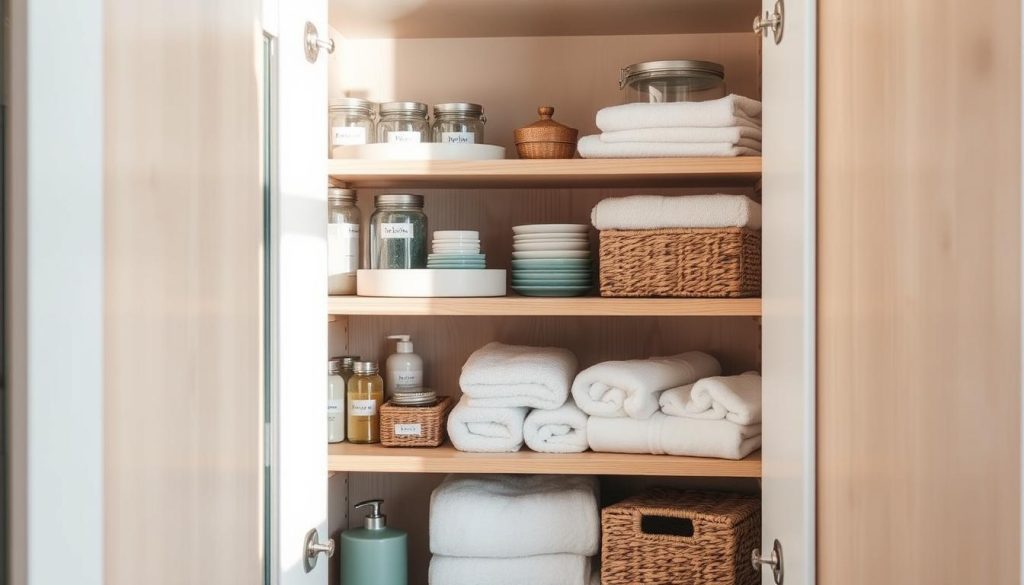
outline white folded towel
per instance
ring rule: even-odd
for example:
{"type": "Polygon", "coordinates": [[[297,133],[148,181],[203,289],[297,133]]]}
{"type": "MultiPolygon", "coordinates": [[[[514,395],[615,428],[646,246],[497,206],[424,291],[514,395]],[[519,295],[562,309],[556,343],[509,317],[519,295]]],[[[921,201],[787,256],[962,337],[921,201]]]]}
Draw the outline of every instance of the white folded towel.
{"type": "Polygon", "coordinates": [[[671,356],[657,357],[641,360],[610,361],[597,364],[580,372],[573,383],[572,394],[578,406],[589,415],[600,417],[631,417],[637,419],[646,419],[659,410],[658,399],[661,391],[691,383],[701,378],[718,375],[722,372],[719,362],[707,353],[693,351],[671,356]]]}
{"type": "Polygon", "coordinates": [[[711,457],[738,460],[747,456],[761,446],[761,425],[738,425],[726,420],[702,420],[669,416],[658,411],[649,420],[639,420],[628,418],[606,418],[593,416],[588,421],[588,439],[591,449],[599,452],[666,454],[680,456],[711,457]]]}
{"type": "Polygon", "coordinates": [[[691,385],[667,390],[661,396],[660,401],[661,409],[665,414],[682,417],[713,420],[725,419],[737,424],[744,425],[761,423],[761,376],[756,372],[748,372],[737,376],[723,376],[704,378],[691,385]]]}
{"type": "Polygon", "coordinates": [[[563,406],[553,410],[534,409],[526,418],[523,433],[527,446],[534,451],[552,453],[576,453],[585,451],[588,447],[586,436],[587,415],[576,404],[570,397],[563,406]]]}
{"type": "Polygon", "coordinates": [[[430,560],[428,581],[429,585],[589,585],[591,577],[591,563],[589,557],[569,554],[550,554],[515,558],[488,558],[454,557],[435,555],[430,560]]]}
{"type": "Polygon", "coordinates": [[[622,142],[612,143],[602,141],[599,135],[589,135],[579,139],[577,146],[581,158],[661,158],[684,157],[719,157],[760,156],[760,142],[743,139],[737,144],[726,142],[685,143],[651,142],[622,142]]]}
{"type": "Polygon", "coordinates": [[[676,196],[638,195],[602,199],[591,211],[591,222],[598,230],[634,230],[672,228],[706,228],[747,227],[758,230],[761,226],[761,206],[745,195],[714,194],[710,195],[676,196]]]}
{"type": "Polygon", "coordinates": [[[530,409],[523,407],[469,407],[465,395],[452,410],[447,420],[447,430],[453,444],[457,450],[468,452],[515,452],[520,450],[523,444],[523,428],[525,419],[530,409]]]}
{"type": "Polygon", "coordinates": [[[565,402],[573,379],[578,369],[577,358],[570,350],[560,348],[505,345],[497,342],[491,342],[474,352],[463,366],[459,382],[465,396],[469,398],[469,405],[475,407],[524,407],[547,409],[559,408],[565,402]]]}
{"type": "Polygon", "coordinates": [[[717,128],[685,127],[644,128],[611,132],[605,132],[599,135],[602,142],[614,143],[629,142],[705,143],[727,143],[736,144],[741,140],[751,140],[757,144],[756,148],[760,151],[760,143],[762,139],[762,129],[746,126],[734,126],[717,128]]]}
{"type": "Polygon", "coordinates": [[[596,124],[604,132],[611,132],[644,128],[685,127],[727,127],[743,125],[760,127],[761,102],[733,94],[719,99],[699,102],[647,103],[635,103],[609,107],[599,110],[596,117],[596,124]]]}
{"type": "Polygon", "coordinates": [[[562,553],[589,556],[597,554],[600,532],[600,514],[597,477],[582,475],[450,475],[431,494],[429,526],[430,550],[434,555],[509,558],[562,553]]]}

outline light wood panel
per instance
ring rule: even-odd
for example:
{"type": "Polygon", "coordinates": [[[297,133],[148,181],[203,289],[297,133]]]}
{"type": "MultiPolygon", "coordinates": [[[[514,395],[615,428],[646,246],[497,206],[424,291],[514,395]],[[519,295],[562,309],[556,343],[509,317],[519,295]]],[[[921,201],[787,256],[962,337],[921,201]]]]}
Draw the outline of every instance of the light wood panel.
{"type": "Polygon", "coordinates": [[[868,0],[859,2],[819,2],[819,190],[818,457],[818,582],[833,585],[873,583],[929,584],[1016,583],[1020,581],[1020,390],[1021,197],[1020,168],[1020,2],[985,0],[970,3],[868,0]]]}
{"type": "Polygon", "coordinates": [[[249,585],[262,581],[261,414],[261,296],[262,192],[260,178],[258,75],[260,68],[259,3],[251,0],[112,0],[105,2],[105,336],[105,583],[112,585],[211,583],[249,585]]]}
{"type": "Polygon", "coordinates": [[[510,316],[760,316],[760,299],[650,299],[583,297],[567,298],[550,298],[513,296],[482,298],[400,298],[335,296],[328,299],[328,311],[335,315],[391,315],[510,316]]]}

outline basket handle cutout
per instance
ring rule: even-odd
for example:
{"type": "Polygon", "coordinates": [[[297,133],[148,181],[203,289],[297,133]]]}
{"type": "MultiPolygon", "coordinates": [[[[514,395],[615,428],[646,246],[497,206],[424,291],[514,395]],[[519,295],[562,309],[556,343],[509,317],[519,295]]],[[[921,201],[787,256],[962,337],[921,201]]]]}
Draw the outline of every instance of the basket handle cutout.
{"type": "Polygon", "coordinates": [[[644,535],[660,535],[682,537],[694,537],[694,525],[692,519],[686,518],[653,515],[649,516],[641,516],[640,530],[644,535]]]}

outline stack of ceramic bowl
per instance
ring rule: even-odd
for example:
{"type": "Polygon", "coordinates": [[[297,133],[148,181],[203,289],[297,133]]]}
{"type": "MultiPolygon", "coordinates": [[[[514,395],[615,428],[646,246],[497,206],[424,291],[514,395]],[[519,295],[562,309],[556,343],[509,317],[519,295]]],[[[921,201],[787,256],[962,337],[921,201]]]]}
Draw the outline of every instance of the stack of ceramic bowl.
{"type": "Polygon", "coordinates": [[[427,267],[433,269],[485,269],[485,254],[481,253],[479,235],[479,231],[464,231],[450,230],[448,231],[434,231],[432,246],[432,253],[428,255],[427,267]]]}
{"type": "Polygon", "coordinates": [[[585,295],[591,290],[593,284],[590,246],[587,225],[577,224],[536,224],[513,227],[514,238],[512,268],[512,287],[517,293],[527,296],[567,297],[585,295]]]}

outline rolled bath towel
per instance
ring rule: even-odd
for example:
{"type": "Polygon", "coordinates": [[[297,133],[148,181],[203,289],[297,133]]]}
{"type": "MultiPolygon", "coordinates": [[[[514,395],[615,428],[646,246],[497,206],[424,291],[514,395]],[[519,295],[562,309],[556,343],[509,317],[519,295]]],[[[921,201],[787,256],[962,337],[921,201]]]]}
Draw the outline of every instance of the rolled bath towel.
{"type": "Polygon", "coordinates": [[[520,450],[523,444],[523,428],[528,409],[524,407],[504,408],[492,407],[488,408],[468,406],[465,395],[449,414],[447,425],[447,431],[456,449],[468,452],[514,452],[520,450]]]}
{"type": "Polygon", "coordinates": [[[685,127],[659,128],[645,128],[612,132],[605,132],[599,135],[602,142],[613,143],[645,142],[686,143],[727,143],[736,144],[742,139],[755,141],[759,151],[762,138],[762,129],[748,126],[734,126],[715,128],[685,127]]]}
{"type": "Polygon", "coordinates": [[[545,409],[555,409],[565,403],[578,366],[577,358],[570,350],[560,348],[505,345],[497,342],[491,342],[474,352],[463,366],[459,383],[471,407],[525,407],[545,409]]]}
{"type": "Polygon", "coordinates": [[[591,449],[599,452],[665,454],[681,456],[712,457],[737,460],[747,456],[761,446],[761,425],[741,426],[726,420],[702,420],[669,416],[658,411],[648,420],[638,420],[627,418],[613,418],[591,417],[588,421],[588,439],[591,449]]]}
{"type": "Polygon", "coordinates": [[[761,153],[760,142],[741,140],[736,144],[725,142],[683,143],[655,142],[603,142],[598,134],[581,137],[576,146],[582,158],[660,158],[683,157],[720,157],[757,156],[761,153]]]}
{"type": "Polygon", "coordinates": [[[586,436],[587,416],[570,397],[563,406],[553,410],[534,410],[526,417],[523,432],[527,446],[534,451],[552,453],[577,453],[587,450],[588,444],[586,436]]]}
{"type": "Polygon", "coordinates": [[[710,194],[706,195],[678,196],[640,195],[605,198],[594,207],[591,213],[592,224],[599,230],[633,230],[675,228],[710,228],[743,227],[757,229],[761,228],[762,214],[761,205],[744,195],[710,194]]]}
{"type": "Polygon", "coordinates": [[[692,385],[667,390],[660,397],[661,410],[668,415],[700,419],[716,420],[723,419],[742,425],[756,424],[761,422],[761,376],[756,372],[748,372],[735,376],[720,376],[701,379],[692,385]]]}
{"type": "Polygon", "coordinates": [[[431,558],[429,569],[429,585],[589,585],[591,576],[591,563],[589,557],[569,554],[548,554],[514,558],[488,558],[454,557],[435,555],[431,558]]]}
{"type": "Polygon", "coordinates": [[[578,406],[589,415],[599,417],[631,417],[637,419],[646,419],[659,410],[659,396],[664,390],[692,383],[702,378],[721,374],[720,362],[708,354],[694,351],[667,357],[656,357],[643,360],[610,361],[597,364],[579,373],[573,383],[572,394],[578,406]]]}
{"type": "MultiPolygon", "coordinates": [[[[589,556],[598,553],[600,526],[597,477],[588,476],[536,475],[451,475],[431,494],[429,530],[431,552],[436,555],[468,557],[521,557],[562,553],[589,556]]],[[[477,580],[476,584],[489,583],[485,580],[477,580]]]]}
{"type": "Polygon", "coordinates": [[[760,127],[761,102],[745,97],[732,94],[719,99],[699,102],[648,103],[635,103],[609,107],[599,110],[596,117],[596,124],[604,132],[611,132],[647,128],[678,127],[722,127],[743,126],[760,127]]]}

